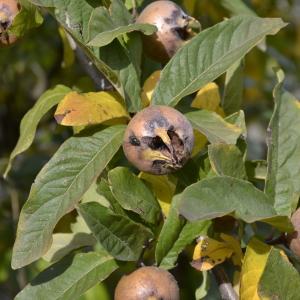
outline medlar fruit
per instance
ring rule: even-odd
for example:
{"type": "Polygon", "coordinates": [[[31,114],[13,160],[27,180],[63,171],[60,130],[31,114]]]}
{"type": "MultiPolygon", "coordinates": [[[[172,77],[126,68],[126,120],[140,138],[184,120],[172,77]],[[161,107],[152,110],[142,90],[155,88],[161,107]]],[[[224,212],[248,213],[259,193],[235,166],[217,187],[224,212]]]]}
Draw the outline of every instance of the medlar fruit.
{"type": "Polygon", "coordinates": [[[194,142],[194,138],[193,129],[190,123],[185,116],[175,109],[167,106],[150,106],[137,113],[130,121],[124,135],[123,148],[125,155],[130,162],[141,171],[156,174],[167,174],[183,167],[191,154],[194,142]]]}
{"type": "Polygon", "coordinates": [[[300,257],[300,208],[298,208],[294,213],[291,218],[291,221],[294,226],[295,230],[294,233],[288,235],[288,238],[289,246],[291,250],[296,256],[300,257]]]}
{"type": "Polygon", "coordinates": [[[193,36],[192,27],[200,29],[200,23],[193,18],[189,16],[176,4],[171,1],[164,1],[156,1],[146,6],[137,19],[135,23],[146,23],[154,25],[157,27],[157,32],[150,36],[143,36],[144,48],[147,55],[151,58],[159,62],[166,63],[185,42],[193,36]]]}
{"type": "Polygon", "coordinates": [[[0,0],[0,45],[4,46],[12,44],[16,42],[17,38],[16,36],[8,32],[8,30],[12,23],[15,17],[19,11],[20,10],[20,6],[16,0],[0,0]]]}
{"type": "Polygon", "coordinates": [[[115,294],[114,299],[119,300],[179,300],[179,289],[176,281],[174,277],[168,271],[155,267],[142,267],[135,271],[129,275],[122,277],[117,286],[115,290],[115,294]]]}

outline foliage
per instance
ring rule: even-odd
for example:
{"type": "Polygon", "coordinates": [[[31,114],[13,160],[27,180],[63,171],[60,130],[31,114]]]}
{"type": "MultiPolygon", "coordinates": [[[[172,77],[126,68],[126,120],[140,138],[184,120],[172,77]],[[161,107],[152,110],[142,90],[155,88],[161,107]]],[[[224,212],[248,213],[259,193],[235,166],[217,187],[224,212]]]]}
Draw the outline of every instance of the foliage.
{"type": "MultiPolygon", "coordinates": [[[[299,134],[300,106],[296,97],[286,90],[284,68],[290,79],[290,65],[281,57],[296,57],[275,46],[289,29],[281,18],[257,17],[265,14],[262,7],[252,9],[241,1],[179,1],[191,14],[200,19],[205,9],[210,20],[203,19],[203,29],[189,41],[164,65],[152,61],[143,54],[142,37],[155,33],[157,26],[133,23],[136,11],[140,11],[149,1],[37,0],[21,0],[22,8],[10,30],[19,36],[26,36],[13,49],[20,49],[25,44],[28,31],[42,32],[48,23],[50,34],[56,28],[53,19],[57,22],[65,56],[64,73],[55,70],[55,80],[42,88],[33,107],[22,118],[18,140],[8,159],[1,160],[0,169],[6,180],[0,183],[4,188],[3,199],[11,199],[13,209],[20,195],[27,198],[19,217],[14,214],[14,222],[18,218],[17,232],[12,252],[4,262],[0,261],[0,268],[11,259],[11,267],[19,272],[26,269],[29,277],[37,276],[24,286],[15,299],[106,299],[110,299],[118,278],[142,264],[155,265],[173,272],[179,282],[182,299],[218,299],[216,270],[222,268],[243,300],[264,298],[295,299],[299,293],[299,264],[288,248],[286,233],[294,231],[289,218],[297,207],[300,195],[299,134]],[[128,163],[121,148],[124,131],[128,122],[135,113],[152,104],[173,106],[184,114],[192,124],[195,134],[194,151],[186,166],[170,175],[156,176],[140,172],[128,163]],[[269,120],[266,156],[251,159],[252,149],[249,141],[251,108],[259,106],[262,119],[269,120]],[[81,54],[93,64],[98,80],[106,78],[103,84],[105,91],[95,91],[92,82],[78,68],[73,56],[81,54]],[[43,153],[36,144],[42,144],[46,139],[45,156],[40,162],[28,165],[31,172],[21,190],[18,180],[27,177],[20,162],[32,153],[43,153]],[[253,94],[270,99],[273,90],[274,106],[255,102],[253,94]],[[248,87],[249,78],[255,81],[269,80],[262,86],[248,87]],[[52,134],[53,116],[59,126],[59,138],[52,134]],[[261,67],[251,63],[252,56],[268,62],[261,67]],[[224,16],[232,16],[223,22],[224,16]]],[[[51,66],[57,57],[43,63],[45,68],[51,66]]],[[[0,272],[0,280],[9,276],[0,272]]],[[[9,55],[7,49],[1,49],[5,55],[9,55]]],[[[3,153],[7,157],[9,146],[3,153]]],[[[7,98],[0,96],[0,103],[7,98]]]]}

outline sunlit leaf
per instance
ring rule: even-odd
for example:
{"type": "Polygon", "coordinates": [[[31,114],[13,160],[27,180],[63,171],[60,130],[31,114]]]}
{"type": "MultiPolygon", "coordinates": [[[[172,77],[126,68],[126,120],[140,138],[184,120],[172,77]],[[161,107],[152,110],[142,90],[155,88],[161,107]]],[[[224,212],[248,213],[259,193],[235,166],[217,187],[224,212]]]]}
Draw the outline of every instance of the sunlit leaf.
{"type": "Polygon", "coordinates": [[[143,107],[146,107],[150,105],[153,92],[156,85],[157,84],[160,77],[160,70],[156,70],[158,71],[153,72],[145,81],[142,88],[141,98],[143,105],[143,107]]]}
{"type": "Polygon", "coordinates": [[[13,268],[19,268],[34,261],[43,255],[50,248],[52,241],[52,233],[55,226],[61,217],[74,208],[76,204],[95,179],[103,170],[120,147],[125,129],[123,125],[117,125],[95,133],[89,136],[75,136],[70,138],[64,143],[40,172],[32,186],[28,199],[24,205],[20,215],[18,226],[16,239],[13,250],[12,265],[13,268]]]}
{"type": "Polygon", "coordinates": [[[237,139],[242,134],[242,129],[235,125],[231,124],[227,122],[217,114],[213,112],[206,110],[201,110],[197,111],[190,112],[184,115],[189,119],[192,124],[194,128],[198,130],[206,136],[210,143],[220,143],[235,144],[237,139]]]}
{"type": "Polygon", "coordinates": [[[93,92],[82,94],[75,92],[70,92],[62,99],[57,108],[55,114],[56,119],[59,124],[67,126],[81,126],[97,124],[110,120],[120,118],[130,118],[126,110],[122,104],[122,100],[116,92],[99,92],[95,93],[93,92]]]}
{"type": "Polygon", "coordinates": [[[269,198],[273,200],[276,211],[280,214],[289,216],[296,207],[300,194],[300,130],[300,102],[292,95],[283,89],[283,83],[284,75],[281,70],[277,71],[278,83],[274,90],[275,106],[273,115],[269,125],[267,142],[268,146],[268,168],[265,191],[269,198]]]}
{"type": "Polygon", "coordinates": [[[237,218],[240,218],[249,223],[275,216],[276,212],[273,207],[272,202],[264,193],[257,189],[249,182],[231,177],[222,176],[205,179],[191,185],[184,190],[181,196],[181,203],[179,207],[179,210],[182,215],[189,220],[207,220],[226,215],[233,212],[237,218]]]}
{"type": "Polygon", "coordinates": [[[51,300],[58,300],[75,299],[93,286],[107,278],[112,272],[118,268],[118,265],[112,257],[103,251],[104,252],[98,252],[82,253],[66,257],[62,260],[51,266],[42,272],[18,294],[15,298],[17,300],[40,299],[51,300]]]}
{"type": "Polygon", "coordinates": [[[240,293],[241,300],[260,300],[257,290],[259,281],[262,274],[266,265],[268,257],[270,253],[271,247],[267,245],[255,238],[252,238],[247,246],[246,251],[244,258],[244,262],[242,268],[241,276],[240,293]]]}
{"type": "Polygon", "coordinates": [[[193,255],[193,260],[191,264],[194,268],[200,271],[204,271],[212,269],[215,265],[223,263],[226,259],[231,257],[233,253],[233,249],[226,243],[215,240],[205,236],[201,236],[198,240],[193,255]]]}
{"type": "Polygon", "coordinates": [[[72,48],[74,45],[74,41],[72,46],[71,43],[73,42],[71,42],[67,32],[62,28],[64,27],[59,27],[58,30],[63,46],[63,59],[62,64],[61,64],[63,68],[67,68],[73,65],[73,64],[75,60],[75,56],[74,49],[72,48]]]}
{"type": "Polygon", "coordinates": [[[54,233],[53,236],[53,241],[51,247],[43,257],[46,261],[50,262],[54,262],[58,261],[68,254],[72,251],[79,248],[86,246],[93,246],[96,242],[95,238],[91,234],[83,233],[54,233]]]}
{"type": "Polygon", "coordinates": [[[103,248],[118,260],[131,261],[138,260],[145,244],[152,237],[152,233],[147,228],[140,224],[134,222],[127,217],[113,213],[110,209],[106,208],[95,202],[90,202],[79,205],[79,211],[88,225],[92,232],[103,248]]]}
{"type": "Polygon", "coordinates": [[[160,216],[160,207],[156,199],[151,191],[144,183],[144,182],[135,175],[128,169],[124,167],[117,167],[112,170],[108,173],[108,177],[111,190],[114,196],[119,203],[124,209],[133,211],[138,214],[146,221],[153,224],[156,224],[160,216]]]}
{"type": "Polygon", "coordinates": [[[219,90],[219,88],[217,84],[213,82],[207,84],[198,91],[194,99],[191,104],[191,107],[195,108],[204,109],[215,112],[221,116],[222,117],[224,117],[224,113],[221,107],[220,108],[221,100],[219,90]]]}
{"type": "Polygon", "coordinates": [[[175,192],[176,186],[175,182],[171,181],[169,177],[166,175],[153,175],[148,173],[140,172],[139,177],[145,181],[150,185],[152,190],[157,198],[164,214],[166,216],[168,216],[172,199],[175,192]]]}
{"type": "Polygon", "coordinates": [[[154,92],[152,102],[154,104],[169,105],[174,106],[184,97],[196,91],[203,86],[217,78],[229,68],[238,60],[242,58],[268,34],[276,34],[280,29],[286,25],[281,19],[266,19],[243,15],[231,18],[205,30],[204,30],[178,51],[173,57],[162,71],[160,80],[154,92]]]}
{"type": "Polygon", "coordinates": [[[246,173],[244,164],[243,159],[243,155],[237,146],[233,145],[223,144],[214,144],[208,146],[208,153],[211,165],[214,172],[222,177],[224,175],[234,177],[241,179],[246,179],[246,173]]]}
{"type": "Polygon", "coordinates": [[[33,107],[33,108],[29,110],[23,118],[21,122],[20,129],[20,136],[16,145],[10,156],[9,164],[8,165],[4,176],[8,176],[7,175],[11,167],[11,163],[16,156],[21,153],[28,149],[32,143],[35,135],[37,126],[40,121],[45,114],[53,107],[58,104],[61,99],[69,92],[71,91],[69,88],[61,85],[59,85],[54,88],[45,92],[37,101],[33,107]]]}
{"type": "Polygon", "coordinates": [[[117,27],[98,34],[88,43],[88,46],[102,47],[110,43],[116,38],[123,35],[133,31],[139,31],[146,35],[150,35],[157,31],[157,27],[150,24],[140,24],[134,23],[136,24],[131,24],[124,26],[117,27]]]}
{"type": "Polygon", "coordinates": [[[270,253],[263,272],[262,276],[260,277],[258,291],[260,297],[266,297],[269,299],[278,299],[293,300],[299,298],[300,290],[300,277],[299,273],[288,260],[285,255],[282,255],[281,251],[277,249],[273,248],[270,253]]]}

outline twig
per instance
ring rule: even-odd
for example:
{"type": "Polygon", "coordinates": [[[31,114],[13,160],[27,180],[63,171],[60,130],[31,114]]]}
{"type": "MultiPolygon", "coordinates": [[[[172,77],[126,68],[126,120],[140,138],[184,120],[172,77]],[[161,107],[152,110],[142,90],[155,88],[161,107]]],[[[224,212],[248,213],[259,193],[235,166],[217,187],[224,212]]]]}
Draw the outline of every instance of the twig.
{"type": "Polygon", "coordinates": [[[93,81],[97,90],[104,91],[110,91],[114,90],[114,89],[110,82],[106,79],[102,73],[98,71],[91,61],[88,58],[80,47],[76,46],[75,53],[78,60],[82,67],[86,73],[93,81]]]}
{"type": "Polygon", "coordinates": [[[215,277],[219,287],[219,291],[221,296],[221,299],[226,300],[237,300],[239,299],[237,294],[236,293],[223,268],[222,267],[217,265],[212,269],[212,273],[213,273],[215,277]]]}

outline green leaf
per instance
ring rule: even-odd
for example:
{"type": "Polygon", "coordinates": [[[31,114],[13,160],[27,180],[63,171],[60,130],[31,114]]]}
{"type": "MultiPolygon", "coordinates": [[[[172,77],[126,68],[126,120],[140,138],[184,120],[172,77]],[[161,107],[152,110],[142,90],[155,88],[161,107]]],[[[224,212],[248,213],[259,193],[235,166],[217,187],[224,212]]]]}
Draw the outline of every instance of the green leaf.
{"type": "Polygon", "coordinates": [[[19,37],[25,35],[26,32],[31,29],[40,26],[43,22],[43,18],[38,9],[32,4],[29,1],[25,0],[19,0],[21,7],[21,9],[14,19],[12,24],[9,28],[9,31],[19,37]]]}
{"type": "Polygon", "coordinates": [[[166,269],[170,269],[174,267],[178,258],[178,255],[185,249],[187,245],[191,244],[195,239],[201,235],[203,235],[207,234],[208,229],[211,224],[209,221],[198,221],[194,222],[187,222],[181,231],[178,237],[174,242],[166,255],[165,255],[160,264],[160,267],[166,269]]]}
{"type": "Polygon", "coordinates": [[[240,110],[243,100],[244,82],[244,78],[243,74],[244,64],[243,60],[242,60],[235,63],[228,69],[226,73],[225,86],[223,98],[222,103],[222,107],[226,114],[231,114],[236,112],[240,110]]]}
{"type": "Polygon", "coordinates": [[[300,276],[296,269],[292,265],[288,260],[288,258],[280,253],[280,250],[273,248],[270,253],[267,261],[266,266],[262,275],[259,282],[258,292],[261,297],[267,297],[271,299],[278,299],[291,300],[298,299],[300,294],[300,276]]]}
{"type": "Polygon", "coordinates": [[[100,33],[95,36],[88,44],[88,46],[102,47],[110,43],[116,38],[130,32],[135,31],[139,31],[146,35],[150,35],[154,33],[158,29],[154,26],[149,24],[128,24],[130,25],[118,27],[111,30],[100,33]]]}
{"type": "Polygon", "coordinates": [[[79,248],[86,246],[93,246],[96,242],[95,238],[91,234],[83,233],[57,233],[53,235],[53,241],[51,247],[43,257],[46,261],[50,262],[54,262],[58,261],[68,254],[72,251],[79,248]]]}
{"type": "Polygon", "coordinates": [[[249,182],[234,178],[225,176],[218,176],[200,181],[186,188],[182,194],[179,210],[182,215],[189,220],[207,220],[226,215],[230,213],[234,213],[236,217],[243,219],[245,222],[250,223],[275,216],[276,212],[273,207],[271,201],[264,193],[257,189],[249,182]]]}
{"type": "Polygon", "coordinates": [[[167,219],[165,221],[160,233],[158,237],[158,241],[155,250],[155,256],[156,264],[159,265],[163,259],[168,253],[172,248],[178,237],[185,223],[184,219],[180,217],[177,209],[180,198],[177,194],[172,200],[171,205],[167,219]]]}
{"type": "Polygon", "coordinates": [[[228,10],[234,15],[241,15],[241,14],[245,15],[249,15],[256,16],[256,13],[245,4],[244,1],[240,0],[221,0],[220,2],[222,6],[228,10]]]}
{"type": "Polygon", "coordinates": [[[59,300],[76,299],[86,291],[101,281],[105,279],[114,271],[119,267],[111,256],[104,252],[91,252],[89,253],[81,253],[74,256],[69,256],[57,263],[51,266],[42,272],[15,297],[15,300],[42,299],[45,300],[59,300]]]}
{"type": "Polygon", "coordinates": [[[95,202],[90,202],[79,205],[79,212],[82,216],[88,225],[95,237],[106,250],[107,251],[118,260],[127,261],[136,261],[140,257],[145,243],[152,237],[152,233],[142,225],[134,222],[127,217],[113,213],[111,210],[95,202]]]}
{"type": "Polygon", "coordinates": [[[242,179],[246,178],[246,172],[243,160],[243,155],[237,146],[233,145],[221,144],[214,144],[208,146],[208,153],[210,161],[212,168],[217,175],[222,176],[224,175],[242,179]]]}
{"type": "Polygon", "coordinates": [[[55,226],[61,217],[74,208],[74,207],[84,193],[103,170],[120,147],[125,129],[123,125],[119,125],[107,128],[90,136],[75,136],[70,138],[63,144],[52,158],[43,168],[38,175],[33,184],[28,199],[21,212],[18,225],[17,235],[13,250],[12,265],[13,268],[19,268],[28,264],[34,261],[43,255],[51,246],[52,233],[55,226]]]}
{"type": "Polygon", "coordinates": [[[192,124],[194,128],[198,130],[206,136],[211,143],[220,143],[235,144],[238,138],[242,134],[242,129],[237,126],[227,122],[214,112],[205,110],[196,111],[190,112],[185,115],[189,120],[192,124]]]}
{"type": "Polygon", "coordinates": [[[174,106],[184,97],[196,91],[206,84],[214,80],[230,68],[234,63],[242,58],[267,35],[272,34],[276,34],[280,29],[286,25],[281,19],[261,18],[243,15],[231,18],[203,31],[194,38],[177,52],[162,71],[160,80],[154,92],[152,100],[152,104],[169,105],[174,106]]]}
{"type": "Polygon", "coordinates": [[[274,90],[274,95],[275,105],[273,115],[270,122],[268,130],[269,135],[267,139],[268,149],[268,167],[265,191],[269,198],[273,200],[276,211],[280,214],[290,216],[292,212],[296,207],[300,194],[300,167],[299,163],[300,159],[300,104],[296,98],[282,88],[284,76],[281,70],[277,72],[278,82],[274,90]]]}
{"type": "Polygon", "coordinates": [[[114,196],[120,204],[124,209],[133,211],[138,214],[146,221],[152,224],[156,224],[160,216],[160,206],[158,202],[152,193],[144,183],[128,169],[124,167],[118,167],[108,172],[108,177],[112,192],[114,196]]]}
{"type": "Polygon", "coordinates": [[[16,145],[10,156],[9,162],[4,175],[6,177],[11,168],[12,161],[17,155],[23,152],[29,148],[33,141],[36,131],[37,126],[40,121],[45,114],[53,107],[58,104],[65,95],[71,91],[69,88],[62,85],[58,85],[52,89],[47,91],[38,99],[33,108],[29,110],[23,118],[21,122],[20,129],[20,136],[16,145]]]}
{"type": "MultiPolygon", "coordinates": [[[[89,47],[86,44],[100,32],[109,30],[116,25],[127,25],[129,21],[127,17],[123,17],[122,21],[117,21],[111,16],[105,7],[95,7],[100,4],[96,1],[74,0],[65,1],[59,0],[29,0],[33,3],[42,7],[55,8],[50,10],[54,15],[57,20],[74,39],[77,43],[85,52],[100,72],[109,80],[126,102],[128,110],[132,113],[141,109],[139,74],[130,58],[129,50],[122,42],[122,46],[119,40],[115,39],[112,43],[101,48],[89,47]]],[[[114,14],[124,14],[121,3],[122,2],[114,0],[112,8],[114,5],[114,14]]]]}

